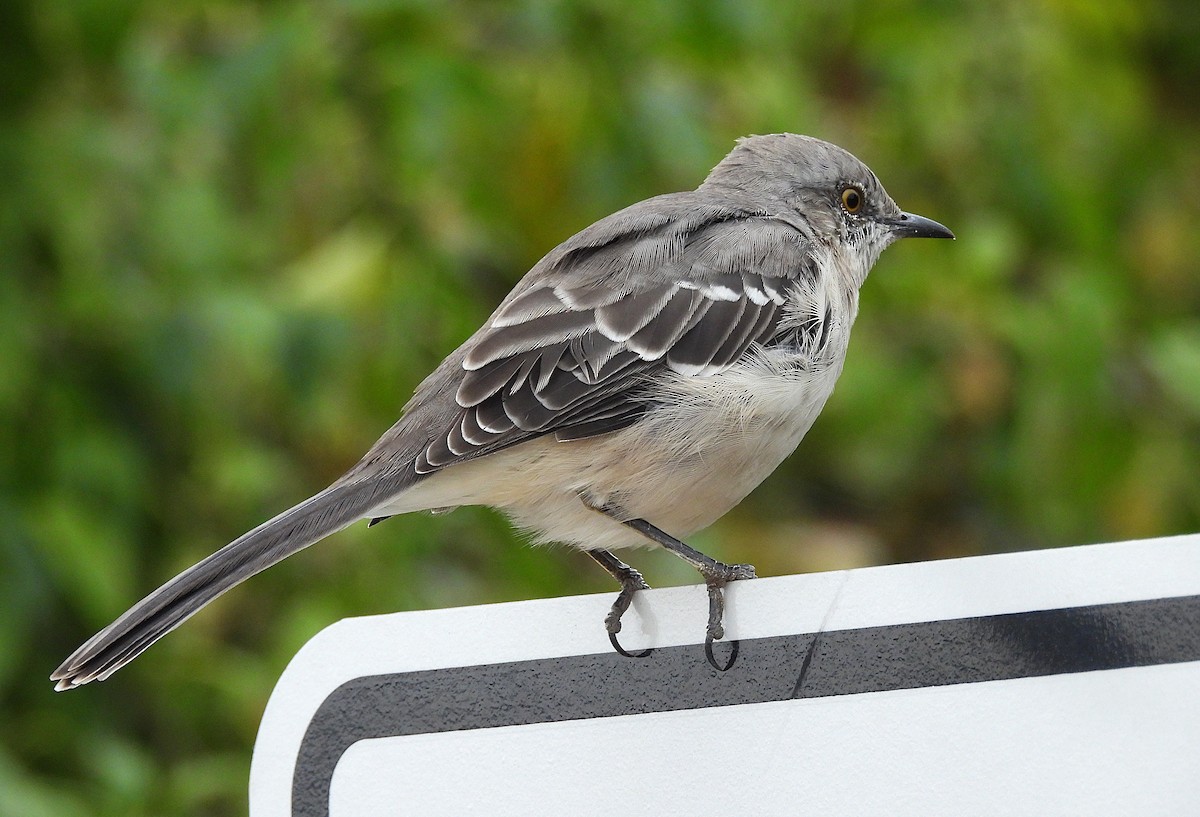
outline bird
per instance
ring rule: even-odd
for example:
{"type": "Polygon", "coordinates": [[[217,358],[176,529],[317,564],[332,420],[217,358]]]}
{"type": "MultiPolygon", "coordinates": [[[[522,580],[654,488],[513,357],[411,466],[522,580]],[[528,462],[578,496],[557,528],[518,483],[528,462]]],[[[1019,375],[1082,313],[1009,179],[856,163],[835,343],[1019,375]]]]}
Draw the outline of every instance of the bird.
{"type": "Polygon", "coordinates": [[[900,210],[870,168],[846,150],[816,137],[779,133],[741,138],[695,190],[657,195],[606,216],[556,246],[523,276],[483,325],[418,385],[398,420],[353,467],[326,488],[250,531],[160,586],[77,649],[50,675],[59,692],[107,678],[224,592],[286,557],[358,521],[375,524],[394,515],[475,505],[496,507],[536,543],[559,542],[585,551],[622,587],[603,623],[616,651],[628,656],[618,640],[622,616],[647,582],[613,550],[663,546],[695,567],[707,586],[709,611],[704,643],[723,638],[724,586],[756,575],[752,565],[720,563],[682,541],[732,509],[795,450],[823,408],[843,368],[862,284],[884,249],[902,237],[955,238],[937,221],[900,210]]]}

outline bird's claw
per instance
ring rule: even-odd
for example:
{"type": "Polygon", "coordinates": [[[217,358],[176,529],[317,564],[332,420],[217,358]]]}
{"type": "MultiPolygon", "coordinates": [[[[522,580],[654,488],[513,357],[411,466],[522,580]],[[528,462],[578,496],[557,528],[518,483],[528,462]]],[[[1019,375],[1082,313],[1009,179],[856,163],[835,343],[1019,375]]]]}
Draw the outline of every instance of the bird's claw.
{"type": "Polygon", "coordinates": [[[610,630],[608,634],[610,642],[616,652],[620,655],[627,658],[643,658],[647,657],[653,652],[653,648],[647,648],[636,653],[627,651],[619,642],[616,632],[610,630]]]}
{"type": "Polygon", "coordinates": [[[716,670],[720,672],[724,672],[732,668],[738,656],[740,643],[737,639],[730,642],[731,649],[728,658],[724,664],[719,663],[715,657],[713,648],[714,638],[710,633],[705,640],[705,654],[707,662],[716,670]]]}

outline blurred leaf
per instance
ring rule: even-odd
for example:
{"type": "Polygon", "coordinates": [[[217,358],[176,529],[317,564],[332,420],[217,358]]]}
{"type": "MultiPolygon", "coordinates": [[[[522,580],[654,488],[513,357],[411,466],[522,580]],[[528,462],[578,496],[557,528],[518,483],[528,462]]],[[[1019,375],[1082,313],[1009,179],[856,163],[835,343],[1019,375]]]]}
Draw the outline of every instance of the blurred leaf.
{"type": "Polygon", "coordinates": [[[1163,390],[1185,407],[1194,418],[1200,418],[1200,322],[1188,322],[1164,330],[1150,340],[1149,352],[1150,364],[1163,390]]]}

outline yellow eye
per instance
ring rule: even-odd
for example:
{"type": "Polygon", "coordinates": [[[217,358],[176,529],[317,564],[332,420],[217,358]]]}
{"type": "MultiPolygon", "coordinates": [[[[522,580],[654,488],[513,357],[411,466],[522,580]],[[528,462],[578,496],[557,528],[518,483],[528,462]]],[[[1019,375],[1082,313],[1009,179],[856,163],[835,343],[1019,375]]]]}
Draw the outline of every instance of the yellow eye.
{"type": "Polygon", "coordinates": [[[846,187],[841,194],[841,202],[843,207],[848,213],[853,214],[859,212],[862,208],[864,199],[862,191],[858,188],[854,187],[846,187]]]}

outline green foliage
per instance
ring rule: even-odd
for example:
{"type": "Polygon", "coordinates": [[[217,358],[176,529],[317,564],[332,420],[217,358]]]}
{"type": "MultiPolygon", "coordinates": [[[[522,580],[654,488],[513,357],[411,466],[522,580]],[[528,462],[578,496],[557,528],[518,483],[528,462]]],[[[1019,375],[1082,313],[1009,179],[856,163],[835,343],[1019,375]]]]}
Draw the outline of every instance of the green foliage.
{"type": "MultiPolygon", "coordinates": [[[[240,814],[251,745],[266,697],[290,655],[314,632],[342,616],[610,589],[606,578],[576,554],[532,550],[487,510],[356,527],[252,581],[203,613],[110,682],[56,698],[45,676],[72,647],[162,580],[337,476],[391,423],[419,380],[473,329],[539,255],[596,218],[643,197],[694,186],[741,134],[792,129],[837,141],[870,163],[902,206],[944,221],[960,235],[956,244],[912,242],[888,251],[870,279],[843,383],[798,455],[737,511],[695,541],[715,554],[757,563],[761,574],[1183,532],[1200,528],[1200,141],[1194,82],[1200,73],[1200,6],[1138,2],[967,3],[625,2],[397,2],[288,3],[11,0],[0,9],[0,694],[0,815],[240,814]]],[[[652,583],[694,580],[668,558],[645,554],[652,583]]]]}

